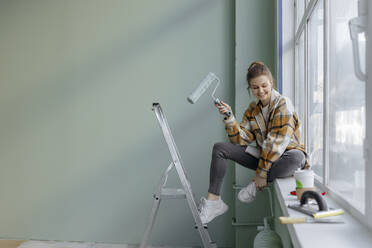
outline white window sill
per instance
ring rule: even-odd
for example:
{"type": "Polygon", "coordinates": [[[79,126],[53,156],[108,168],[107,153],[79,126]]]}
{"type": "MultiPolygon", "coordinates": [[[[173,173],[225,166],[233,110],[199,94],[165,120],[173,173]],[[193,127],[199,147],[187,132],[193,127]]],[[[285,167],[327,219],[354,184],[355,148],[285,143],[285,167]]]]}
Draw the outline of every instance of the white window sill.
{"type": "MultiPolygon", "coordinates": [[[[294,248],[301,247],[305,248],[308,247],[325,247],[330,248],[334,247],[337,248],[341,247],[345,248],[349,247],[352,248],[356,247],[360,248],[365,247],[371,247],[372,241],[372,233],[364,226],[349,214],[345,210],[345,214],[340,216],[330,217],[343,220],[346,223],[340,224],[321,224],[317,223],[305,224],[287,224],[287,226],[291,239],[294,248]]],[[[289,194],[291,191],[295,190],[296,185],[293,177],[290,178],[276,179],[274,185],[280,205],[282,211],[284,216],[299,217],[306,217],[306,215],[292,209],[287,208],[288,204],[298,203],[297,197],[289,194]]],[[[325,195],[325,199],[327,203],[328,207],[341,208],[329,196],[325,195]]]]}

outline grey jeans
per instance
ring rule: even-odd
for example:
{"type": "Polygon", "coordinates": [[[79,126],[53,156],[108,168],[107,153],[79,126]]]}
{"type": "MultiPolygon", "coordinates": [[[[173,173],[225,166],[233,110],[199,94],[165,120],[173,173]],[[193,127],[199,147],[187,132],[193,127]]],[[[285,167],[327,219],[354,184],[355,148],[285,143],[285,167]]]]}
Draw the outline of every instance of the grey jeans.
{"type": "MultiPolygon", "coordinates": [[[[253,170],[257,169],[259,160],[253,156],[245,152],[247,146],[243,146],[226,142],[220,142],[215,144],[213,148],[211,165],[210,170],[210,184],[208,192],[216,195],[220,195],[220,191],[227,166],[227,159],[234,161],[245,167],[253,170]]],[[[305,154],[299,150],[294,149],[285,151],[279,159],[273,163],[268,175],[267,181],[270,182],[277,178],[281,178],[291,176],[297,168],[303,168],[305,164],[305,154]]]]}

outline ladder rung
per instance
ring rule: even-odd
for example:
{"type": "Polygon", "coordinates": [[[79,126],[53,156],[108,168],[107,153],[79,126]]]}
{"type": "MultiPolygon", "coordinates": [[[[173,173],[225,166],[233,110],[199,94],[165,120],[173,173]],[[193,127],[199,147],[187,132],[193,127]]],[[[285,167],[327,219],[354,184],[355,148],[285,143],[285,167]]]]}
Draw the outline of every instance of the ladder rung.
{"type": "Polygon", "coordinates": [[[186,194],[184,190],[185,189],[173,188],[163,188],[161,191],[161,198],[164,199],[182,198],[186,198],[186,194]]]}
{"type": "MultiPolygon", "coordinates": [[[[165,139],[172,157],[172,163],[168,167],[163,174],[162,179],[154,195],[153,206],[150,217],[150,220],[143,237],[139,248],[146,248],[148,239],[153,227],[158,210],[162,199],[172,199],[181,198],[186,199],[193,216],[194,220],[198,225],[202,225],[193,194],[192,193],[190,182],[187,179],[186,174],[182,165],[178,150],[175,143],[167,122],[159,103],[153,103],[153,109],[160,125],[165,139]],[[168,173],[174,168],[175,168],[183,188],[170,188],[166,187],[168,177],[168,173]]],[[[211,240],[207,229],[200,227],[197,231],[199,232],[204,248],[217,248],[216,243],[211,240]]]]}

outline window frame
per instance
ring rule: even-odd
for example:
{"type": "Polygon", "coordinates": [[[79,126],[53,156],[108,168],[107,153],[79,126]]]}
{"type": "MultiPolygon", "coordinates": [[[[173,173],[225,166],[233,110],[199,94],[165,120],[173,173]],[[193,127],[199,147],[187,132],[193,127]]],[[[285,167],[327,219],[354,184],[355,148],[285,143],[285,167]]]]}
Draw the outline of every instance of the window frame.
{"type": "MultiPolygon", "coordinates": [[[[366,85],[366,127],[372,126],[372,97],[368,97],[372,95],[372,58],[371,60],[372,52],[372,43],[367,38],[366,45],[366,72],[367,76],[366,85]]],[[[372,190],[366,190],[368,189],[372,189],[372,180],[365,180],[365,188],[366,186],[365,195],[365,209],[366,218],[363,219],[362,223],[367,222],[367,226],[372,230],[372,190]]],[[[372,155],[370,151],[370,147],[372,147],[372,131],[370,128],[366,128],[366,138],[364,144],[364,150],[366,166],[365,167],[365,179],[372,177],[372,166],[369,166],[369,161],[372,161],[372,155]]],[[[370,34],[372,33],[372,5],[371,1],[367,1],[367,10],[369,14],[367,20],[367,28],[366,32],[370,34]]]]}
{"type": "MultiPolygon", "coordinates": [[[[309,152],[309,120],[308,116],[309,110],[308,102],[309,92],[308,88],[309,84],[308,71],[308,42],[308,23],[317,4],[323,4],[324,14],[323,21],[324,19],[323,50],[324,54],[323,59],[324,86],[323,91],[323,143],[323,177],[315,175],[315,183],[317,187],[326,192],[339,204],[347,211],[355,217],[366,226],[372,229],[372,193],[367,189],[372,189],[372,180],[365,180],[365,197],[364,201],[365,209],[364,214],[355,207],[338,193],[329,187],[329,123],[329,72],[330,68],[329,61],[329,38],[330,12],[329,1],[325,0],[294,0],[293,17],[295,23],[294,28],[294,43],[293,47],[294,61],[297,55],[297,49],[302,33],[304,33],[304,78],[305,96],[304,113],[305,119],[303,120],[304,140],[306,151],[309,152]],[[299,25],[297,25],[297,8],[296,3],[299,1],[304,1],[305,9],[299,25]]],[[[372,169],[367,166],[372,157],[372,152],[367,148],[372,147],[372,130],[368,132],[368,123],[372,124],[372,98],[367,96],[372,94],[372,86],[368,88],[368,81],[372,84],[372,71],[367,69],[372,69],[372,58],[369,62],[367,58],[366,65],[366,70],[369,75],[366,88],[366,141],[364,142],[365,162],[365,175],[366,179],[372,177],[372,169]]],[[[298,78],[297,75],[297,64],[294,62],[293,67],[294,79],[298,78]]],[[[372,32],[372,17],[369,17],[369,28],[371,34],[372,32]]],[[[369,13],[372,13],[372,3],[368,3],[369,13]]],[[[367,39],[366,49],[368,54],[372,53],[368,48],[369,44],[367,39]]],[[[292,87],[297,95],[296,85],[293,81],[292,87]]],[[[293,97],[296,101],[297,96],[293,97]]]]}

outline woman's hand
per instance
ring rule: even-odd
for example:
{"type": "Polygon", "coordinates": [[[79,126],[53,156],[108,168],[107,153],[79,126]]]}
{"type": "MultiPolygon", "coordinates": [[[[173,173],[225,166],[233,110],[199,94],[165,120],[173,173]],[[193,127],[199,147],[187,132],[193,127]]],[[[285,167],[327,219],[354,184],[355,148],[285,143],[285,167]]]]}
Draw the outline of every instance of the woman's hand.
{"type": "Polygon", "coordinates": [[[259,176],[257,175],[251,180],[256,182],[256,187],[258,191],[260,191],[265,187],[267,186],[267,179],[259,176]]]}
{"type": "Polygon", "coordinates": [[[218,109],[221,115],[223,115],[228,112],[232,113],[231,107],[227,104],[225,102],[221,101],[221,105],[215,104],[215,105],[218,109]]]}

